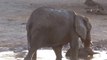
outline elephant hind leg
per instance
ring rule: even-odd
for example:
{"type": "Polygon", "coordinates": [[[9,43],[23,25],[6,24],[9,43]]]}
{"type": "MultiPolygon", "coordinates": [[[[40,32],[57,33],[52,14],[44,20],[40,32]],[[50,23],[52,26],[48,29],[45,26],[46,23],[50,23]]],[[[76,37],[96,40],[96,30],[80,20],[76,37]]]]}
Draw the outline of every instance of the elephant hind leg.
{"type": "Polygon", "coordinates": [[[37,50],[33,49],[29,49],[27,56],[23,59],[26,60],[36,60],[36,54],[37,50]]]}
{"type": "Polygon", "coordinates": [[[59,46],[52,47],[56,55],[56,60],[62,60],[62,53],[61,55],[62,51],[62,46],[63,45],[59,46]]]}

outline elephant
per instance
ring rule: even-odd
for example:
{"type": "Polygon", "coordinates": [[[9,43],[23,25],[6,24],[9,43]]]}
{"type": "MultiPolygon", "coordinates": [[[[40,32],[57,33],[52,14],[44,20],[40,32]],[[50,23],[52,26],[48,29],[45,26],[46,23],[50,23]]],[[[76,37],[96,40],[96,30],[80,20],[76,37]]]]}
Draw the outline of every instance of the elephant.
{"type": "Polygon", "coordinates": [[[81,38],[81,40],[84,44],[84,48],[89,49],[90,47],[91,42],[91,38],[90,34],[91,28],[92,27],[90,23],[88,18],[77,14],[73,11],[67,11],[69,10],[55,8],[49,7],[40,7],[38,8],[32,12],[32,13],[26,25],[27,34],[28,46],[28,53],[26,57],[25,56],[24,60],[37,60],[37,51],[39,48],[46,47],[52,47],[52,48],[54,51],[56,55],[56,60],[62,60],[62,55],[61,53],[63,45],[68,44],[66,43],[70,43],[70,48],[71,52],[69,52],[73,55],[70,55],[70,59],[73,60],[78,60],[78,54],[79,48],[78,44],[78,39],[81,38]]]}

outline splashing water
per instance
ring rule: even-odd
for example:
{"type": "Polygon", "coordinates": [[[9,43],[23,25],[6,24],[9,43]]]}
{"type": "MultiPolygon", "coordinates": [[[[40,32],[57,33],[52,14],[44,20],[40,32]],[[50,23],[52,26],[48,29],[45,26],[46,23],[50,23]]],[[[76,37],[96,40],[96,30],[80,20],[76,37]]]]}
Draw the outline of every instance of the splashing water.
{"type": "MultiPolygon", "coordinates": [[[[38,50],[37,53],[37,59],[40,60],[55,60],[56,57],[54,51],[52,50],[38,50]]],[[[17,57],[16,59],[16,57],[18,53],[16,53],[12,51],[7,51],[3,52],[0,52],[0,60],[23,60],[23,58],[21,57],[17,57]]],[[[91,60],[107,60],[107,51],[94,51],[99,53],[100,54],[95,54],[92,59],[88,59],[91,60]]],[[[63,57],[62,60],[69,60],[65,58],[65,51],[62,52],[63,57]]],[[[79,60],[83,60],[85,59],[81,59],[79,60]]],[[[23,51],[26,52],[27,54],[27,51],[23,51]]],[[[20,51],[20,53],[21,53],[21,52],[20,51]]]]}

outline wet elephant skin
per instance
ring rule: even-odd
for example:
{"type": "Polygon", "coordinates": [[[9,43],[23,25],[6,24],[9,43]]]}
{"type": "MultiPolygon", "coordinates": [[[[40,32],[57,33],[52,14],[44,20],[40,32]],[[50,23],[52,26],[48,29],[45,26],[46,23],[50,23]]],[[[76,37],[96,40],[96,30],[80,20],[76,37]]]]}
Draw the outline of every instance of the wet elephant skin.
{"type": "Polygon", "coordinates": [[[78,60],[78,49],[79,51],[78,42],[78,38],[81,38],[81,40],[84,44],[85,48],[89,48],[90,46],[91,37],[90,36],[91,25],[89,21],[88,22],[88,18],[78,15],[75,14],[74,11],[69,11],[62,9],[58,9],[47,7],[40,7],[38,8],[32,12],[32,13],[27,23],[26,30],[27,28],[27,32],[28,46],[28,53],[26,57],[25,56],[24,60],[37,60],[36,53],[37,53],[37,49],[44,47],[52,47],[52,48],[54,51],[56,55],[56,60],[63,60],[61,59],[62,57],[61,50],[63,46],[64,45],[68,43],[70,43],[70,54],[73,54],[69,56],[71,60],[78,60]]]}

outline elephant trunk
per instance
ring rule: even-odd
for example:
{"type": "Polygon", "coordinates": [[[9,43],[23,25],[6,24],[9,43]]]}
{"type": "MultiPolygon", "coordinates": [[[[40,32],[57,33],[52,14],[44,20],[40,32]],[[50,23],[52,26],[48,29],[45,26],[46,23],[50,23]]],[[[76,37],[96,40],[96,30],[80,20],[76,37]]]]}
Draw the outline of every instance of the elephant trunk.
{"type": "Polygon", "coordinates": [[[92,50],[91,45],[92,45],[90,31],[89,33],[88,31],[87,36],[85,40],[81,39],[82,40],[84,44],[84,48],[88,53],[88,55],[93,56],[94,53],[96,53],[92,50]]]}
{"type": "Polygon", "coordinates": [[[84,40],[84,46],[85,48],[89,48],[90,47],[92,43],[91,42],[91,37],[89,31],[87,34],[86,40],[84,40]]]}

